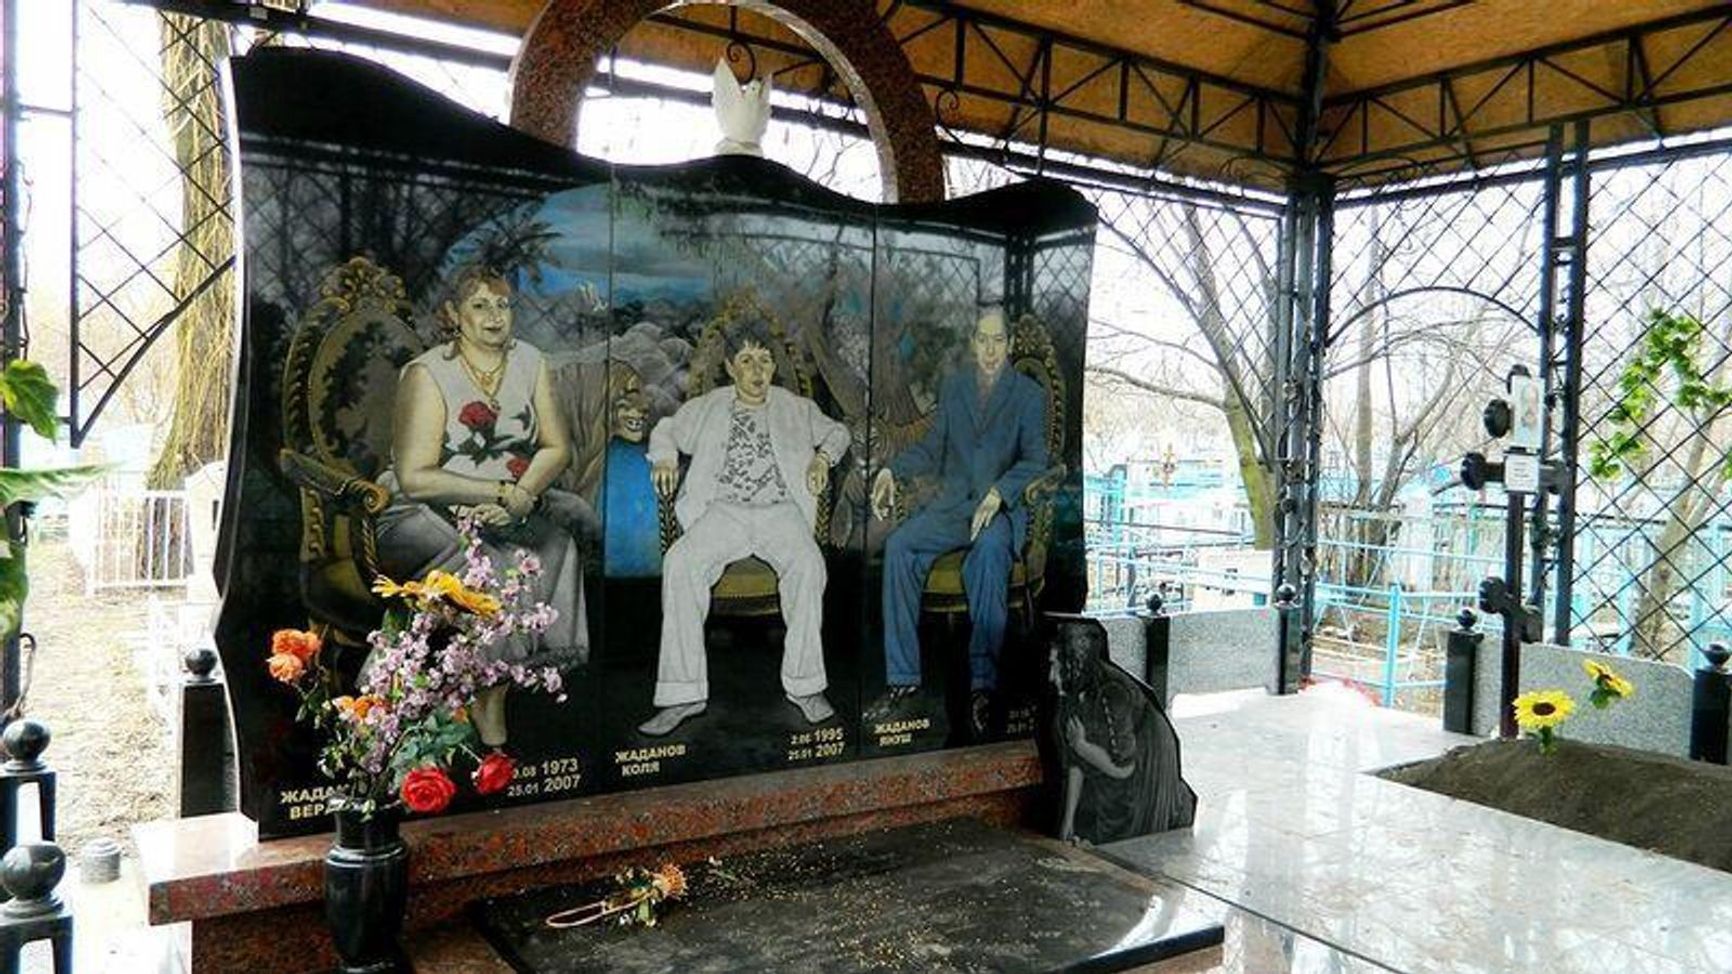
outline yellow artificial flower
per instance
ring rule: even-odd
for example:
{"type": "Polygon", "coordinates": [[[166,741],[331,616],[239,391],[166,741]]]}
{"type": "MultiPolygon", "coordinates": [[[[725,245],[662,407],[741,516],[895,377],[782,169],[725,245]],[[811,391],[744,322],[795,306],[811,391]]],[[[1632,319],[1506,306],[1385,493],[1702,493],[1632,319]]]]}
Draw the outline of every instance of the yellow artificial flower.
{"type": "Polygon", "coordinates": [[[448,572],[435,569],[429,573],[423,584],[424,595],[430,600],[443,600],[457,608],[482,617],[492,616],[500,611],[501,603],[497,598],[465,586],[458,577],[448,572]]]}
{"type": "Polygon", "coordinates": [[[423,597],[424,593],[422,584],[414,581],[400,584],[382,575],[373,582],[372,591],[383,598],[394,598],[415,599],[423,597]]]}
{"type": "Polygon", "coordinates": [[[1583,664],[1586,671],[1598,689],[1621,698],[1628,698],[1634,694],[1634,685],[1608,666],[1595,660],[1585,660],[1583,664]]]}
{"type": "Polygon", "coordinates": [[[1571,715],[1575,706],[1574,700],[1567,693],[1557,690],[1530,691],[1517,697],[1513,704],[1517,723],[1523,730],[1536,733],[1557,727],[1571,715]]]}

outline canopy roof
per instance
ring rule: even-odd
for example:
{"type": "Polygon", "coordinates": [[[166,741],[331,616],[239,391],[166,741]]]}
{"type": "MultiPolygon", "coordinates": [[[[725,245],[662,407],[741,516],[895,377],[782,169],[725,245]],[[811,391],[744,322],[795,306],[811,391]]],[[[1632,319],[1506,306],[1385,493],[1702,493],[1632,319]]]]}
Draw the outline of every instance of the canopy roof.
{"type": "MultiPolygon", "coordinates": [[[[1732,5],[1720,0],[977,0],[875,0],[932,99],[941,125],[1006,146],[1080,153],[1133,167],[1274,189],[1308,164],[1343,178],[1379,180],[1476,168],[1542,152],[1551,123],[1589,119],[1591,143],[1601,146],[1732,125],[1732,5]],[[1308,63],[1321,65],[1320,103],[1308,112],[1308,63]],[[1329,30],[1319,28],[1317,8],[1333,9],[1329,30]],[[1303,135],[1313,116],[1315,138],[1303,135]]],[[[748,44],[758,71],[776,70],[778,87],[846,98],[839,80],[794,32],[764,15],[740,8],[699,5],[678,7],[636,27],[619,50],[636,59],[707,72],[732,38],[748,44]]],[[[360,0],[371,6],[523,34],[543,0],[360,0]]]]}

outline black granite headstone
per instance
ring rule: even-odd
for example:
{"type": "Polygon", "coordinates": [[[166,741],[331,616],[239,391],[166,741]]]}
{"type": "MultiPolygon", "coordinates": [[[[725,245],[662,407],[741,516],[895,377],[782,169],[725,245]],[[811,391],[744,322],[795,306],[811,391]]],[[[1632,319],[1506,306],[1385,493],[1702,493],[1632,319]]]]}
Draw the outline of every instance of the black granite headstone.
{"type": "Polygon", "coordinates": [[[224,595],[216,635],[232,703],[242,809],[267,837],[328,827],[329,784],[315,769],[320,740],[295,718],[298,700],[264,670],[273,629],[317,627],[340,682],[353,682],[383,610],[370,584],[456,566],[453,521],[463,504],[403,484],[397,415],[446,416],[415,441],[470,498],[539,491],[542,505],[483,532],[497,562],[538,552],[559,630],[532,649],[561,668],[567,699],[516,691],[490,698],[482,735],[517,759],[518,779],[491,796],[459,795],[459,808],[494,807],[1032,735],[1040,684],[1038,612],[1079,609],[1086,600],[1081,463],[1082,374],[1096,211],[1075,189],[1038,179],[940,203],[883,206],[839,195],[770,160],[733,155],[656,168],[590,160],[478,115],[372,62],[332,52],[264,48],[232,61],[247,292],[218,583],[224,595]],[[774,363],[773,505],[791,505],[810,524],[814,546],[768,544],[769,528],[691,532],[722,485],[728,374],[731,339],[757,327],[774,363]],[[886,586],[893,540],[933,539],[928,511],[979,511],[991,486],[1008,493],[970,569],[968,525],[912,585],[886,586]],[[523,367],[479,376],[450,333],[468,315],[498,314],[523,367]],[[658,498],[650,458],[661,430],[685,468],[667,503],[658,498]],[[562,424],[570,460],[550,483],[525,471],[554,441],[562,424]],[[861,711],[890,684],[920,686],[897,712],[866,719],[861,711]],[[871,484],[898,460],[896,503],[871,511],[871,484]],[[914,462],[954,455],[957,442],[993,450],[992,463],[914,462]],[[1004,571],[1004,605],[965,578],[1004,571]],[[690,583],[727,555],[705,603],[690,583]],[[980,331],[987,307],[1001,309],[1005,336],[980,331]],[[410,361],[439,388],[398,382],[410,361]],[[886,587],[898,594],[895,632],[885,623],[886,587]],[[480,288],[493,309],[457,309],[480,288]],[[542,403],[538,353],[551,391],[542,403]]]}

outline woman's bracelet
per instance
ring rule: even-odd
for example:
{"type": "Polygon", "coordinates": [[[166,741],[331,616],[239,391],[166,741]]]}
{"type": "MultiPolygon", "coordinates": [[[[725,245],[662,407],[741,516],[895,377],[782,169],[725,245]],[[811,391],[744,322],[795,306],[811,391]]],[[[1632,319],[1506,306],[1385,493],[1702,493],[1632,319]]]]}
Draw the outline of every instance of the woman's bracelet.
{"type": "Polygon", "coordinates": [[[506,499],[510,488],[516,485],[508,480],[498,480],[496,487],[496,502],[503,507],[506,503],[506,499]]]}

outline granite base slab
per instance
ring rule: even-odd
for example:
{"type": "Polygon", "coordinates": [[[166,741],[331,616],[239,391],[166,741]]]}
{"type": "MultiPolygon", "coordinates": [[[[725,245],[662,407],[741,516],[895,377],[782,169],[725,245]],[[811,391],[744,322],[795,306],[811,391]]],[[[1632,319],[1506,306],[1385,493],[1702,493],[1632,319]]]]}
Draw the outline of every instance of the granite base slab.
{"type": "MultiPolygon", "coordinates": [[[[478,898],[607,875],[627,865],[666,859],[690,861],[959,816],[1005,825],[1030,821],[1042,774],[1033,742],[1021,741],[636,791],[521,808],[408,822],[403,831],[411,849],[411,895],[406,928],[412,936],[448,923],[478,898]]],[[[322,860],[330,838],[315,836],[260,842],[252,823],[232,814],[149,823],[136,828],[152,924],[191,921],[191,974],[298,974],[321,970],[335,960],[321,917],[322,860]]]]}
{"type": "Polygon", "coordinates": [[[1104,972],[1125,970],[1221,944],[1221,922],[1161,899],[1106,864],[1048,840],[967,820],[952,820],[835,839],[690,867],[691,894],[686,902],[672,904],[654,931],[606,924],[560,931],[545,927],[545,916],[599,898],[611,890],[608,884],[579,884],[482,901],[475,911],[481,927],[515,969],[528,974],[585,974],[677,971],[705,974],[739,971],[912,972],[1104,972]]]}

